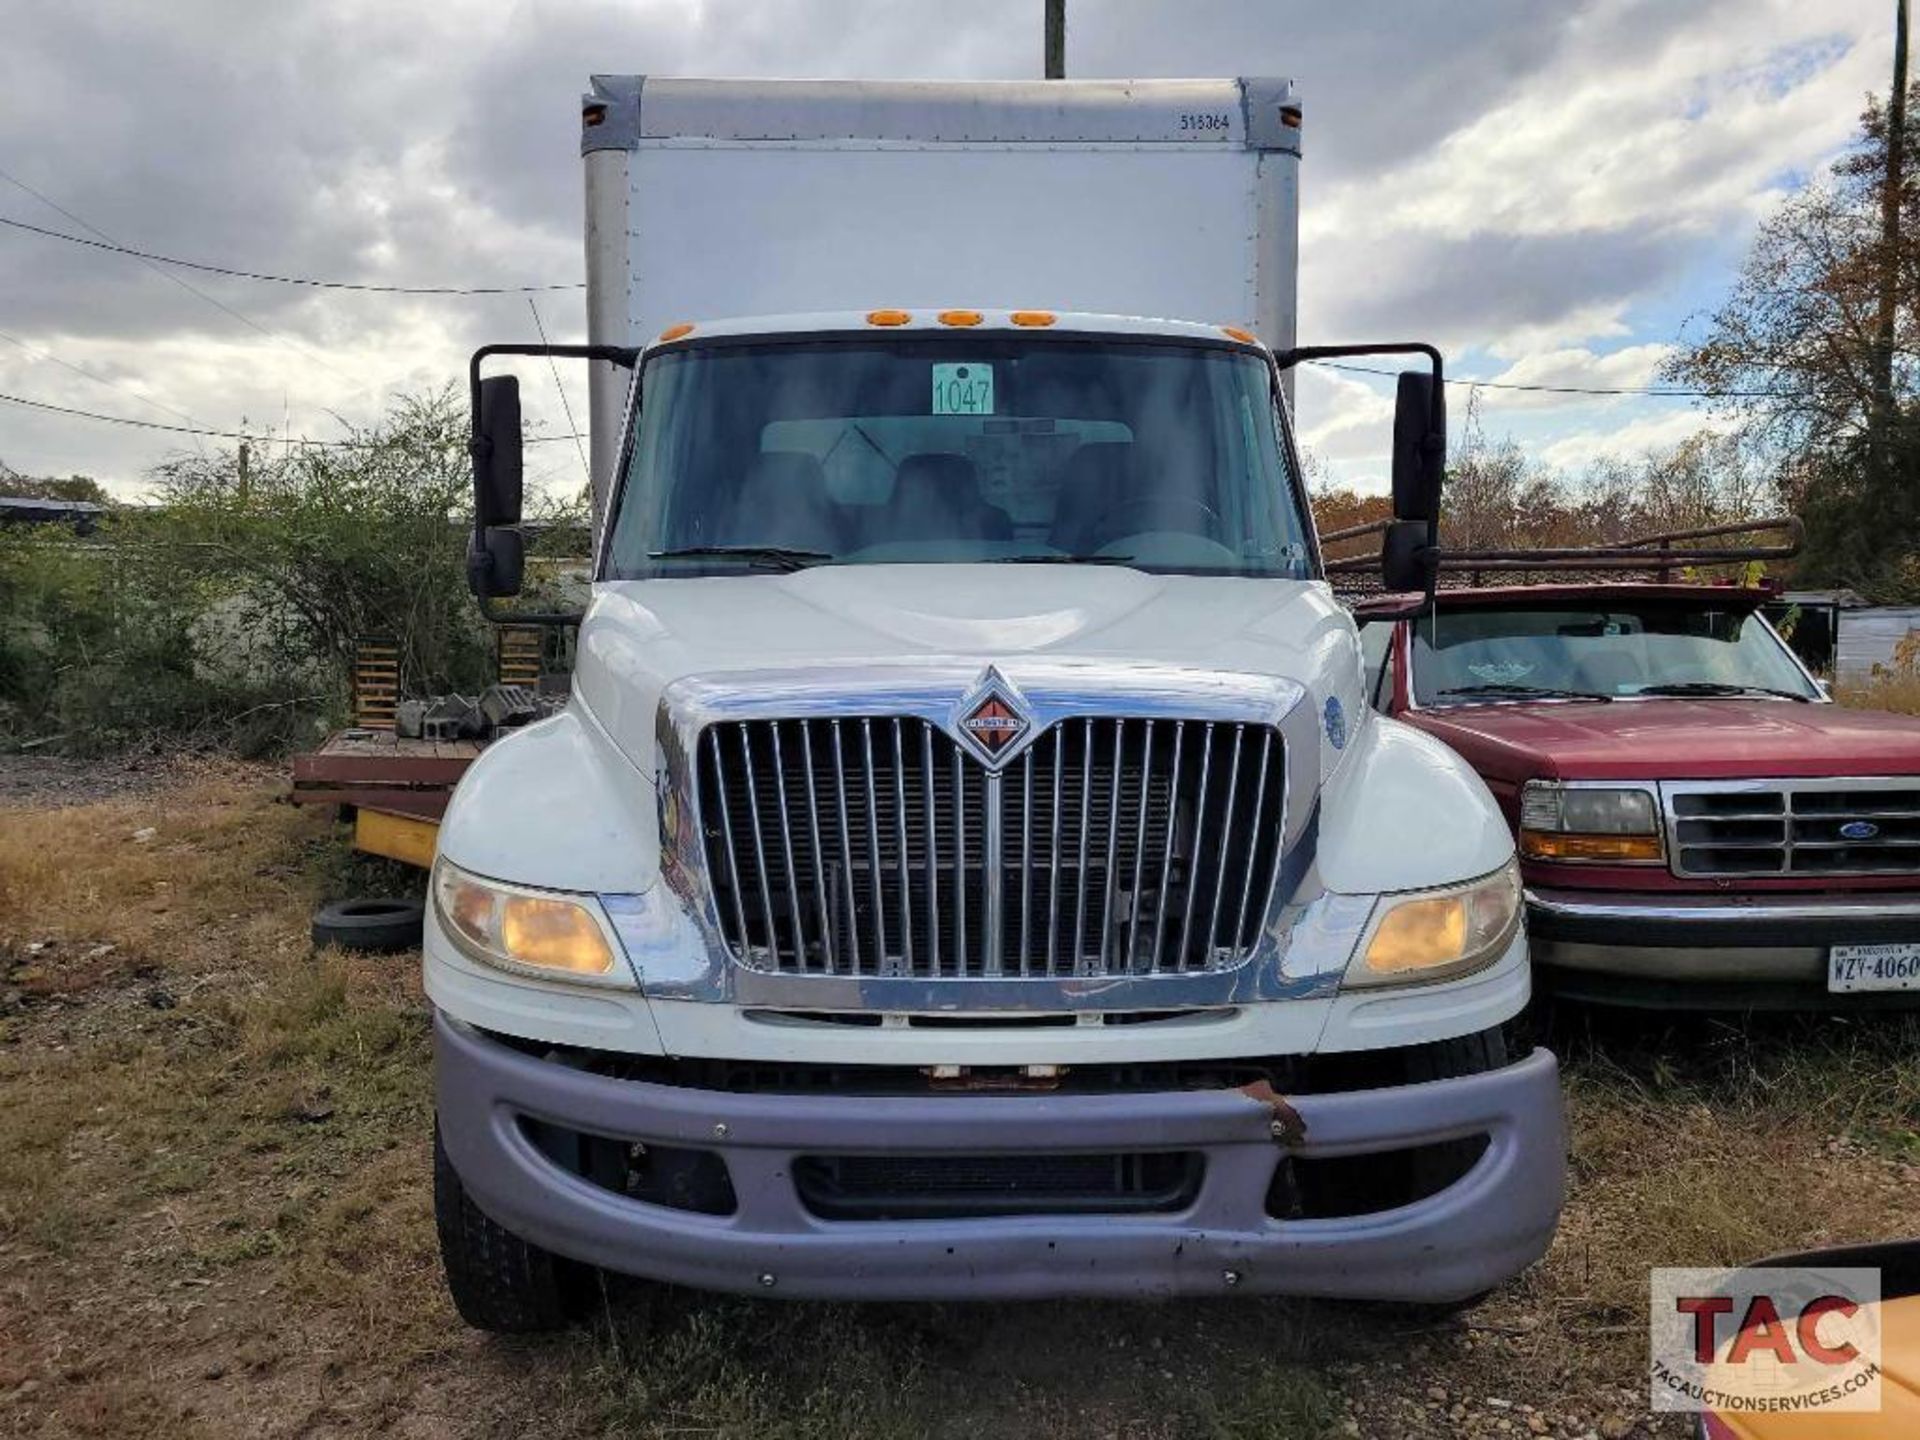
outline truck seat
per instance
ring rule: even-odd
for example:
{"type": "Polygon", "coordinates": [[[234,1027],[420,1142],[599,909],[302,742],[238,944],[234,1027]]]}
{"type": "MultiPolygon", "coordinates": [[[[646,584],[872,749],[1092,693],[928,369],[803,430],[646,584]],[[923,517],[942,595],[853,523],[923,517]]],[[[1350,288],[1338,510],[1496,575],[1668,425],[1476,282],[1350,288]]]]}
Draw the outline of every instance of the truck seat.
{"type": "Polygon", "coordinates": [[[842,509],[828,494],[822,463],[810,454],[799,452],[764,452],[754,458],[736,492],[721,543],[733,545],[764,545],[838,553],[846,541],[846,525],[842,509]]]}
{"type": "Polygon", "coordinates": [[[1047,543],[1069,554],[1091,553],[1112,536],[1108,518],[1120,502],[1140,493],[1138,454],[1131,442],[1094,442],[1081,444],[1066,460],[1062,473],[1047,543]]]}
{"type": "Polygon", "coordinates": [[[908,541],[948,539],[1010,541],[1014,536],[1012,521],[1005,511],[987,502],[981,492],[975,465],[964,456],[945,453],[919,453],[906,456],[899,464],[885,522],[891,539],[908,541]]]}

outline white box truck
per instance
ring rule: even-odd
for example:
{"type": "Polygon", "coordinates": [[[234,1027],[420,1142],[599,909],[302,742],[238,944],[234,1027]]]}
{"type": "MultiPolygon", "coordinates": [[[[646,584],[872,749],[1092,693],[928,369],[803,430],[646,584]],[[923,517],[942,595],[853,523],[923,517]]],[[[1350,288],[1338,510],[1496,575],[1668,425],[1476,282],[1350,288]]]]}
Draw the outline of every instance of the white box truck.
{"type": "Polygon", "coordinates": [[[1401,383],[1386,581],[1414,596],[1431,583],[1444,425],[1439,354],[1418,344],[1304,350],[1293,344],[1301,110],[1288,81],[817,83],[597,78],[584,103],[589,345],[486,347],[474,357],[476,524],[469,578],[491,612],[521,588],[521,436],[515,378],[480,373],[498,353],[577,356],[592,363],[597,565],[566,710],[490,747],[461,781],[441,828],[423,962],[436,1029],[436,1202],[447,1277],[462,1315],[499,1331],[563,1324],[595,1267],[721,1291],[873,1299],[1275,1292],[1446,1303],[1483,1293],[1543,1253],[1562,1205],[1564,1142],[1556,1060],[1514,1039],[1530,981],[1511,834],[1483,785],[1450,751],[1365,704],[1355,628],[1324,582],[1287,408],[1287,374],[1304,357],[1375,350],[1426,357],[1401,383]]]}

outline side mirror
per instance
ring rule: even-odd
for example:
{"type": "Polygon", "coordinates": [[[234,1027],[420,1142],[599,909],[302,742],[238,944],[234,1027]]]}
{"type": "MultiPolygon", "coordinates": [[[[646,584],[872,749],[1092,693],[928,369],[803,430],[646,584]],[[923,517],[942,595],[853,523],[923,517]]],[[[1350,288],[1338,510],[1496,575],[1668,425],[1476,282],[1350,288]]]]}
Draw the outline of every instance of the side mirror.
{"type": "Polygon", "coordinates": [[[522,587],[525,557],[523,537],[517,529],[500,526],[476,528],[469,550],[467,561],[469,589],[479,599],[503,598],[519,594],[522,587]]]}
{"type": "Polygon", "coordinates": [[[521,409],[517,376],[503,375],[479,381],[470,446],[474,472],[476,532],[519,525],[523,507],[523,447],[521,409]]]}
{"type": "Polygon", "coordinates": [[[1438,520],[1445,460],[1446,440],[1444,390],[1433,375],[1422,372],[1402,372],[1398,377],[1392,453],[1393,514],[1396,520],[1426,523],[1438,520]]]}
{"type": "Polygon", "coordinates": [[[1390,522],[1382,536],[1381,569],[1384,588],[1390,592],[1429,592],[1434,585],[1437,575],[1439,551],[1430,544],[1428,523],[1424,520],[1401,519],[1390,522]]]}

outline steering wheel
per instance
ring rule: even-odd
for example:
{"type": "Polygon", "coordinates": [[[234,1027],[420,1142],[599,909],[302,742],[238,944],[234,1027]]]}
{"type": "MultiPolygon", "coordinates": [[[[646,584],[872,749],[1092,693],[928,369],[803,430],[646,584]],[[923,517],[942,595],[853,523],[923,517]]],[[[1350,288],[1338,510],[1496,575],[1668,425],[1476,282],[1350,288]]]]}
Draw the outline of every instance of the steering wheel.
{"type": "Polygon", "coordinates": [[[1196,497],[1178,494],[1150,495],[1136,496],[1120,503],[1105,514],[1106,527],[1114,539],[1151,530],[1179,530],[1206,538],[1218,533],[1221,518],[1214,509],[1196,497]],[[1187,512],[1199,522],[1194,527],[1172,526],[1165,523],[1166,512],[1176,508],[1187,512]],[[1125,523],[1127,518],[1133,516],[1156,523],[1125,523]]]}

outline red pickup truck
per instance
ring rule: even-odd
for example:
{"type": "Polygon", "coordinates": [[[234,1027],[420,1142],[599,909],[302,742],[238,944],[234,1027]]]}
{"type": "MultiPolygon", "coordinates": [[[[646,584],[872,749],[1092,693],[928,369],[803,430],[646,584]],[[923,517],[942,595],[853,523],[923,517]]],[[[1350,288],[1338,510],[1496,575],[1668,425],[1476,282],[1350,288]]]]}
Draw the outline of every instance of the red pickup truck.
{"type": "Polygon", "coordinates": [[[1545,986],[1582,998],[1640,1005],[1840,1007],[1920,1004],[1920,719],[1836,706],[1759,611],[1772,591],[1723,585],[1599,582],[1444,589],[1414,617],[1399,596],[1356,601],[1368,683],[1375,708],[1444,740],[1477,768],[1510,818],[1521,852],[1536,973],[1545,986]]]}

